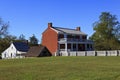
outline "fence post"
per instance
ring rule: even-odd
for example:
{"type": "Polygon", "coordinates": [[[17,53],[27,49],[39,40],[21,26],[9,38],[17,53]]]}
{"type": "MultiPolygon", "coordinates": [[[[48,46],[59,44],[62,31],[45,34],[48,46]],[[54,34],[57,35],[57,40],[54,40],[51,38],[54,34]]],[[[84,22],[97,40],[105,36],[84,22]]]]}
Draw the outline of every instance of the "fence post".
{"type": "Polygon", "coordinates": [[[70,51],[67,51],[68,55],[69,57],[70,55],[70,51]]]}
{"type": "Polygon", "coordinates": [[[95,51],[95,56],[97,56],[97,51],[95,51]]]}
{"type": "Polygon", "coordinates": [[[106,51],[105,50],[106,56],[108,56],[108,52],[106,51]]]}
{"type": "Polygon", "coordinates": [[[85,56],[87,56],[87,51],[85,51],[85,56]]]}
{"type": "Polygon", "coordinates": [[[117,56],[119,56],[119,51],[117,49],[117,56]]]}
{"type": "Polygon", "coordinates": [[[76,56],[78,56],[77,51],[76,52],[76,56]]]}

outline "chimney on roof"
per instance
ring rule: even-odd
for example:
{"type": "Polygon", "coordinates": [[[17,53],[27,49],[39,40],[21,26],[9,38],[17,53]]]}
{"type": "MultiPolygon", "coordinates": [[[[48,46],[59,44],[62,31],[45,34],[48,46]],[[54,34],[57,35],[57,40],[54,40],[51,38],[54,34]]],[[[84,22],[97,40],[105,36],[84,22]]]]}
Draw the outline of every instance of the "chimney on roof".
{"type": "Polygon", "coordinates": [[[76,27],[76,31],[81,31],[80,27],[76,27]]]}
{"type": "Polygon", "coordinates": [[[51,28],[52,27],[52,23],[48,23],[48,28],[51,28]]]}

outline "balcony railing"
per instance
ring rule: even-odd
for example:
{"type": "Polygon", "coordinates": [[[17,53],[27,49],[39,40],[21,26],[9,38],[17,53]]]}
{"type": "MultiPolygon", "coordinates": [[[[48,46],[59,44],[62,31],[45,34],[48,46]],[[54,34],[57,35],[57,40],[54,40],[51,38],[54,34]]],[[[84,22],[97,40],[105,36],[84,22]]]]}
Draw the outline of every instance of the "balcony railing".
{"type": "Polygon", "coordinates": [[[92,40],[80,39],[68,38],[60,38],[59,41],[64,41],[77,42],[94,42],[92,40]]]}

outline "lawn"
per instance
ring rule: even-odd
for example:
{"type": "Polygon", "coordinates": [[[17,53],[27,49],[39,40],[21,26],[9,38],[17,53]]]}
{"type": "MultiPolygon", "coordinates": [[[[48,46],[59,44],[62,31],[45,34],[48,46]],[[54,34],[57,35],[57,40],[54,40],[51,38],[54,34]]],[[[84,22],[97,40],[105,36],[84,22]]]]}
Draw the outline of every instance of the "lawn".
{"type": "Polygon", "coordinates": [[[84,56],[86,57],[50,57],[34,58],[18,59],[0,60],[0,80],[120,80],[120,57],[88,57],[84,56]]]}

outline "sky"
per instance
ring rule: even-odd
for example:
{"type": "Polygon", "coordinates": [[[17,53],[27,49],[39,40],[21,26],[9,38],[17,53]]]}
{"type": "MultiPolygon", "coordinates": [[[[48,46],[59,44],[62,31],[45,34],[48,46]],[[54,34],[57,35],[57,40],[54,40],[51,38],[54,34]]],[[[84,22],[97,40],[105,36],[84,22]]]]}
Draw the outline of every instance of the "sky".
{"type": "Polygon", "coordinates": [[[51,22],[53,23],[53,26],[58,27],[69,28],[74,29],[79,26],[81,27],[81,31],[89,35],[88,36],[88,37],[92,35],[94,33],[93,28],[93,23],[99,20],[99,15],[100,17],[101,12],[109,12],[117,17],[120,22],[120,0],[0,0],[0,16],[3,20],[4,22],[8,22],[9,20],[9,25],[10,25],[8,30],[9,32],[9,34],[14,35],[18,37],[22,34],[25,35],[25,38],[28,39],[34,34],[39,39],[37,40],[41,41],[42,33],[47,27],[48,23],[51,22]]]}

